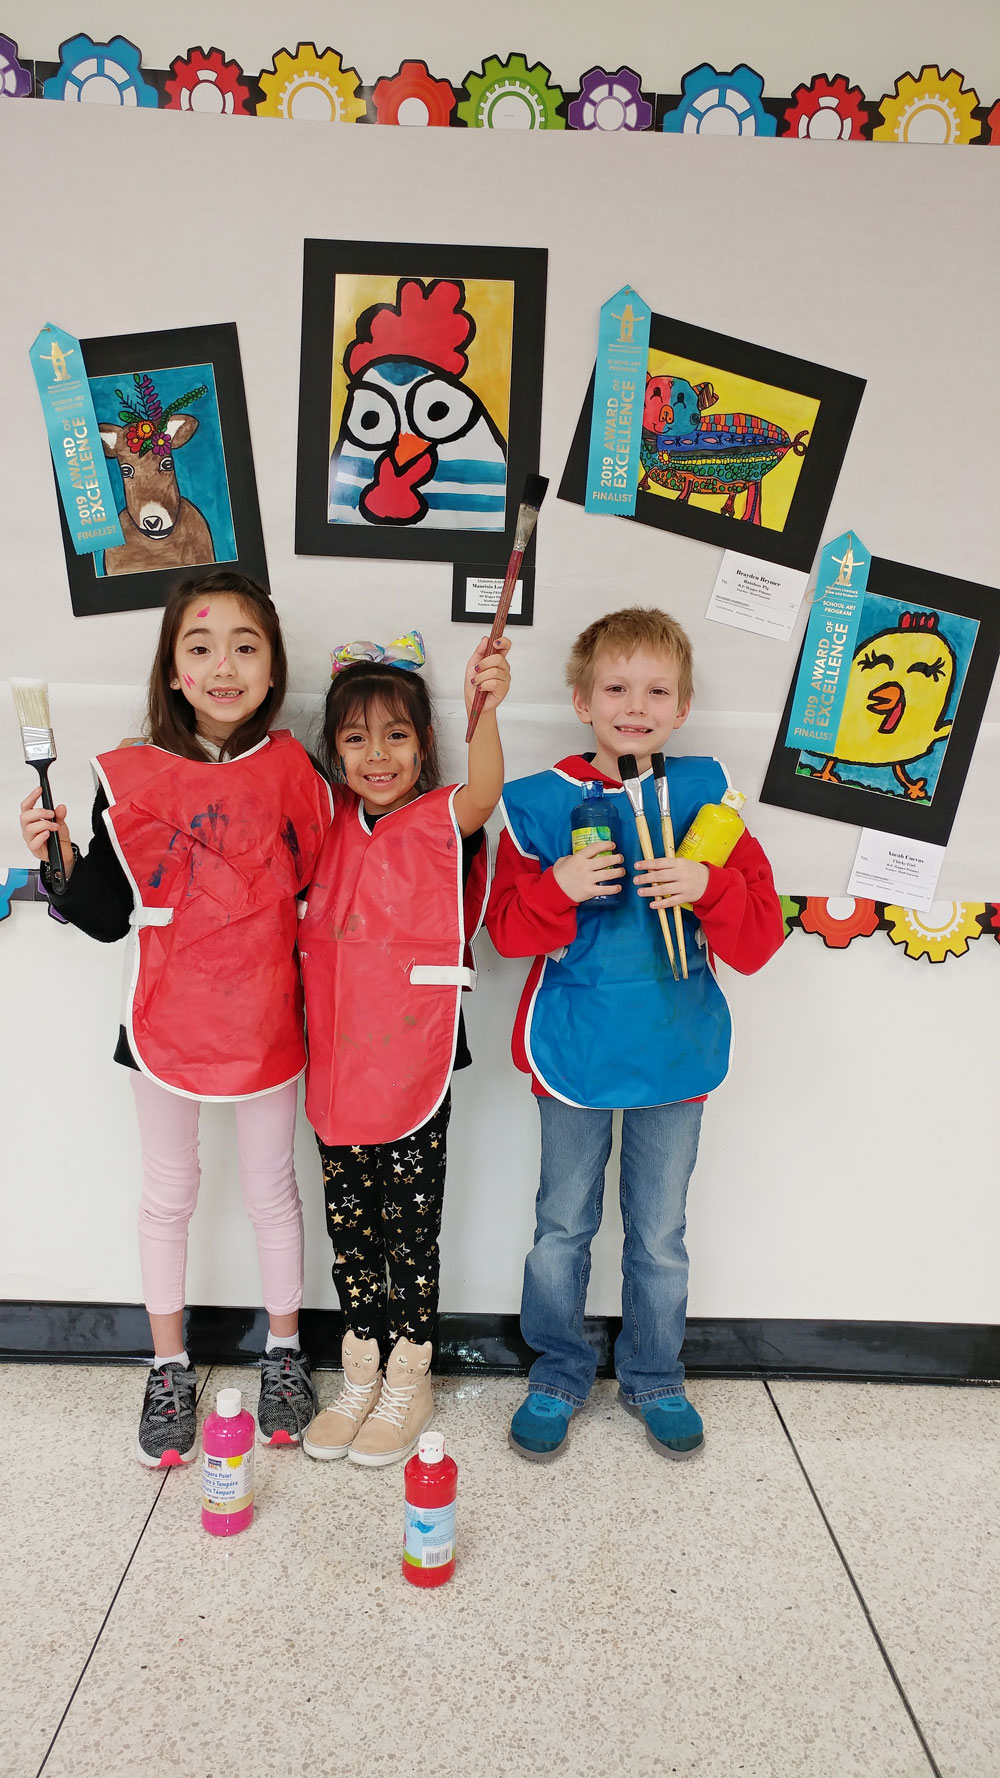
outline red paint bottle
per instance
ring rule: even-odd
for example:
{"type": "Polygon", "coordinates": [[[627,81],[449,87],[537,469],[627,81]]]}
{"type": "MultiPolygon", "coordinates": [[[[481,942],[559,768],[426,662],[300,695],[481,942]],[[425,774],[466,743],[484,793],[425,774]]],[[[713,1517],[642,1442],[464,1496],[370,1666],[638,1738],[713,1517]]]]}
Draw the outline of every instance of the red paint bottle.
{"type": "Polygon", "coordinates": [[[455,1506],[457,1487],[457,1464],[445,1454],[443,1434],[428,1430],[421,1435],[417,1453],[407,1462],[404,1473],[404,1551],[402,1565],[403,1574],[414,1585],[424,1587],[438,1586],[450,1579],[455,1569],[455,1506]]]}

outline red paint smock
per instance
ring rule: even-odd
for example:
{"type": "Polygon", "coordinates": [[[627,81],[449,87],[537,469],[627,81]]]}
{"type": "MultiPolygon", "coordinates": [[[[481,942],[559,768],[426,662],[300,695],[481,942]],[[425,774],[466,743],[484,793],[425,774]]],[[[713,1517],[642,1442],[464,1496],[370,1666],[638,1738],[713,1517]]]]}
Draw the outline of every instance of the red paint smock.
{"type": "Polygon", "coordinates": [[[433,791],[379,818],[369,832],[359,797],[342,786],[334,786],[334,822],[324,844],[299,932],[309,1047],[305,1112],[323,1142],[332,1146],[380,1144],[401,1139],[424,1124],[439,1107],[449,1086],[455,1053],[462,990],[476,981],[468,944],[481,924],[489,887],[489,855],[485,843],[474,858],[464,894],[462,838],[454,812],[455,786],[433,791]]]}
{"type": "Polygon", "coordinates": [[[103,818],[134,895],[133,938],[122,1019],[133,1056],[142,1072],[173,1092],[199,1099],[233,1100],[264,1095],[296,1079],[305,1067],[302,998],[296,953],[298,894],[311,879],[330,820],[330,794],[299,743],[287,731],[276,731],[237,759],[204,762],[183,758],[154,746],[130,747],[103,754],[93,763],[110,802],[103,818]]]}

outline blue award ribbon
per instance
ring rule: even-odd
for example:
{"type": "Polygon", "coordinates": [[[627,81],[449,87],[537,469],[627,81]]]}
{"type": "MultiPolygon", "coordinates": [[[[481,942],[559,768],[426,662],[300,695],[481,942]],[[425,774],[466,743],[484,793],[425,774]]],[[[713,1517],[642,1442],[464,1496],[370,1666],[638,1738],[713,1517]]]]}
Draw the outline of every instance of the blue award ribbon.
{"type": "Polygon", "coordinates": [[[588,464],[585,511],[634,515],[640,467],[640,449],[651,314],[649,308],[630,285],[626,285],[601,308],[588,464]]]}
{"type": "Polygon", "coordinates": [[[848,532],[823,547],[816,589],[796,681],[785,742],[788,747],[828,754],[834,747],[842,713],[851,663],[855,651],[871,556],[856,534],[848,532]]]}
{"type": "Polygon", "coordinates": [[[82,556],[124,543],[79,340],[51,324],[44,326],[30,349],[30,358],[43,409],[56,478],[75,552],[82,556]]]}

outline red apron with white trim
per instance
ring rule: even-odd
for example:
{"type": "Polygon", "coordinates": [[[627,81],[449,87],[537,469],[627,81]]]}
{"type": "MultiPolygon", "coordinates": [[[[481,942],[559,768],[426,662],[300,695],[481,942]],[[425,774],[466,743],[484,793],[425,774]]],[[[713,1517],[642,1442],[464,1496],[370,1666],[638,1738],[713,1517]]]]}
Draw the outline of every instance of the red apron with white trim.
{"type": "Polygon", "coordinates": [[[331,1146],[374,1144],[398,1140],[420,1127],[440,1106],[449,1085],[455,1055],[462,988],[475,984],[469,943],[482,922],[489,886],[489,858],[486,840],[473,861],[464,895],[462,837],[452,809],[456,787],[433,791],[378,819],[369,834],[356,795],[336,786],[334,820],[315,873],[299,935],[305,993],[309,1057],[306,1081],[306,1114],[321,1139],[331,1146]]]}
{"type": "Polygon", "coordinates": [[[299,1077],[305,1064],[301,986],[297,961],[298,893],[311,879],[330,820],[330,794],[300,744],[286,731],[277,731],[239,758],[215,762],[189,760],[152,746],[126,748],[101,755],[94,764],[110,801],[104,820],[134,892],[134,953],[123,1019],[134,1058],[142,1071],[172,1091],[201,1099],[236,1099],[266,1094],[299,1077]]]}

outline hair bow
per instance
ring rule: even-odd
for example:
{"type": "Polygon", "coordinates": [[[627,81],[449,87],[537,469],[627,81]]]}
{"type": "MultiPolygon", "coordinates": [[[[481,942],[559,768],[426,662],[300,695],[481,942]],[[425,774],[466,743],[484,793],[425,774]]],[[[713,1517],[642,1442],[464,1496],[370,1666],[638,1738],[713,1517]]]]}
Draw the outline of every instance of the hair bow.
{"type": "Polygon", "coordinates": [[[426,654],[422,634],[417,630],[412,630],[384,647],[370,640],[357,640],[342,644],[333,649],[331,656],[331,678],[348,666],[361,662],[381,663],[407,670],[418,670],[425,664],[426,654]]]}

